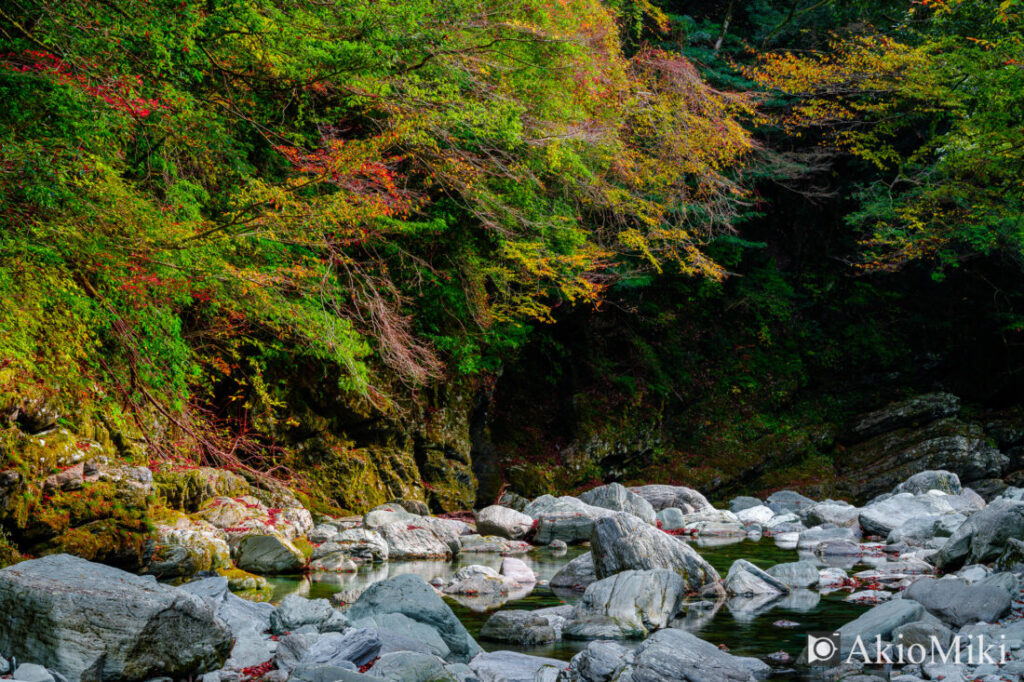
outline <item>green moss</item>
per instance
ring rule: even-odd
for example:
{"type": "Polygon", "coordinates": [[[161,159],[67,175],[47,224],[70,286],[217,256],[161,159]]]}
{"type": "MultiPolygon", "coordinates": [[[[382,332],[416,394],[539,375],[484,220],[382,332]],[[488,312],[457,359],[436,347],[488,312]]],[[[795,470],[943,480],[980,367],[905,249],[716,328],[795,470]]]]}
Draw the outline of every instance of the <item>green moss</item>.
{"type": "Polygon", "coordinates": [[[306,557],[307,561],[311,558],[314,552],[314,548],[307,538],[303,537],[299,537],[291,541],[294,546],[306,557]]]}
{"type": "Polygon", "coordinates": [[[506,479],[512,491],[525,497],[532,498],[559,491],[560,487],[556,481],[554,467],[540,463],[525,463],[509,467],[505,472],[506,479]]]}
{"type": "Polygon", "coordinates": [[[141,520],[133,522],[110,519],[104,519],[66,530],[58,536],[35,548],[35,553],[42,555],[64,553],[72,554],[88,560],[106,564],[137,572],[144,566],[147,547],[151,544],[151,533],[147,523],[141,520]]]}
{"type": "Polygon", "coordinates": [[[163,498],[169,507],[189,512],[196,512],[204,502],[216,496],[239,497],[249,494],[251,490],[250,486],[244,478],[227,470],[203,467],[191,469],[160,469],[154,473],[154,483],[159,495],[163,498]]]}
{"type": "Polygon", "coordinates": [[[245,571],[236,567],[217,569],[217,573],[227,579],[229,589],[240,596],[253,601],[269,601],[273,593],[273,588],[264,577],[245,571]]]}

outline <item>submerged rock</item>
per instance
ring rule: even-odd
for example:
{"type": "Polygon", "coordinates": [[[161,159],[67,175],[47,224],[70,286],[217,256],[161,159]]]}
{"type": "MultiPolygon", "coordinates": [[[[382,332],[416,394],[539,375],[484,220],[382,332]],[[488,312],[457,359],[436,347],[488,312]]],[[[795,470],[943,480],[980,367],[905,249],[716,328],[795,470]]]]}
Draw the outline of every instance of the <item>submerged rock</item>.
{"type": "Polygon", "coordinates": [[[815,563],[808,561],[799,561],[779,564],[769,567],[766,571],[769,575],[791,588],[803,588],[819,584],[819,573],[815,563]]]}
{"type": "Polygon", "coordinates": [[[16,564],[0,572],[0,651],[20,661],[41,661],[73,682],[83,679],[143,680],[160,675],[186,677],[221,668],[232,650],[232,632],[216,618],[208,603],[196,595],[109,567],[68,555],[55,555],[16,564]]]}
{"type": "Polygon", "coordinates": [[[523,646],[533,646],[549,643],[558,640],[562,631],[560,626],[557,631],[552,625],[548,618],[525,610],[508,610],[495,612],[480,630],[480,638],[495,641],[508,642],[523,646]]]}

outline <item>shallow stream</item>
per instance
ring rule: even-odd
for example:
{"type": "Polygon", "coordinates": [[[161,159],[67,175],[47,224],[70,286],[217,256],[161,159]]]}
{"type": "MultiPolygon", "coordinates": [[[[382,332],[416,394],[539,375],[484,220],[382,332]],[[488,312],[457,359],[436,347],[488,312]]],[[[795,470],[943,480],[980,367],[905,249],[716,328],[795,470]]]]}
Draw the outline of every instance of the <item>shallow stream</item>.
{"type": "MultiPolygon", "coordinates": [[[[803,647],[808,632],[833,630],[855,618],[868,607],[843,601],[847,591],[820,594],[815,590],[801,590],[766,604],[747,599],[730,599],[709,610],[693,610],[688,616],[680,615],[678,624],[710,642],[727,647],[731,654],[761,657],[782,650],[796,658],[803,647]],[[774,625],[780,621],[791,621],[789,627],[774,625]]],[[[363,588],[375,582],[405,573],[416,573],[428,581],[437,578],[446,580],[462,566],[477,564],[500,568],[502,557],[496,554],[465,554],[453,561],[408,561],[361,567],[357,573],[270,578],[275,589],[274,602],[296,592],[308,598],[326,598],[339,591],[363,588]]],[[[528,594],[499,604],[480,597],[445,597],[446,601],[485,650],[516,650],[531,654],[567,660],[587,645],[582,641],[564,640],[551,644],[526,648],[478,639],[480,629],[494,611],[501,609],[535,609],[575,602],[581,593],[554,591],[547,587],[536,587],[528,594]]],[[[735,559],[745,559],[761,567],[813,557],[779,545],[767,538],[760,540],[695,540],[692,544],[724,577],[735,559]]],[[[584,547],[570,547],[566,553],[557,556],[542,548],[517,557],[526,562],[542,581],[547,581],[570,560],[588,550],[584,547]]],[[[874,560],[867,558],[836,564],[850,572],[870,568],[874,560]]]]}

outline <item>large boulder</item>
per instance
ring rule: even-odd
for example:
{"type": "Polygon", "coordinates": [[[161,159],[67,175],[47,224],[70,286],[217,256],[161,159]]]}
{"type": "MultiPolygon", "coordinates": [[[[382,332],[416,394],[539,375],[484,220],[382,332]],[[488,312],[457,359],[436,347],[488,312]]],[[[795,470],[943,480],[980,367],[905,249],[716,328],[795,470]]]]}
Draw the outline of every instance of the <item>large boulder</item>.
{"type": "Polygon", "coordinates": [[[245,535],[237,544],[236,563],[239,569],[258,574],[284,574],[301,572],[306,564],[306,557],[298,548],[283,536],[273,535],[245,535]]]}
{"type": "Polygon", "coordinates": [[[419,525],[402,522],[395,522],[378,527],[378,531],[387,543],[389,560],[440,559],[449,559],[453,554],[452,548],[449,543],[442,539],[431,529],[423,525],[419,525]]]}
{"type": "Polygon", "coordinates": [[[783,490],[772,493],[765,501],[765,504],[778,514],[793,513],[799,513],[815,504],[815,501],[797,492],[789,490],[783,490]]]}
{"type": "Polygon", "coordinates": [[[161,579],[188,578],[201,571],[206,571],[230,567],[231,562],[230,549],[220,530],[202,522],[191,522],[183,518],[178,520],[173,526],[159,524],[154,531],[151,547],[147,547],[146,557],[147,561],[141,572],[154,575],[161,579]]]}
{"type": "Polygon", "coordinates": [[[688,590],[695,590],[709,583],[716,582],[721,578],[713,567],[706,561],[688,544],[651,526],[628,514],[618,513],[613,516],[598,520],[595,524],[591,540],[595,574],[600,579],[627,570],[645,570],[664,568],[674,571],[682,578],[688,590]]]}
{"type": "Polygon", "coordinates": [[[680,486],[654,484],[629,488],[628,490],[646,500],[656,512],[671,507],[679,508],[685,514],[706,510],[714,508],[702,494],[691,488],[680,486]]]}
{"type": "Polygon", "coordinates": [[[613,679],[640,682],[752,682],[769,671],[769,666],[758,659],[734,656],[684,630],[669,628],[657,631],[637,648],[632,657],[632,663],[623,667],[613,679]]]}
{"type": "Polygon", "coordinates": [[[809,525],[833,524],[837,526],[848,527],[858,524],[859,509],[848,503],[842,501],[826,500],[812,505],[802,510],[801,517],[809,525]]]}
{"type": "Polygon", "coordinates": [[[861,526],[866,533],[887,537],[889,533],[911,519],[946,514],[974,514],[984,503],[966,495],[948,495],[935,490],[924,494],[901,493],[875,501],[862,508],[858,517],[861,526]]]}
{"type": "Polygon", "coordinates": [[[216,616],[230,628],[234,641],[230,657],[224,667],[229,670],[239,670],[261,664],[273,657],[267,639],[263,633],[270,628],[270,617],[275,608],[269,604],[245,600],[228,591],[229,582],[226,578],[218,576],[207,578],[184,584],[179,589],[201,597],[215,612],[216,616]]]}
{"type": "Polygon", "coordinates": [[[563,630],[563,637],[579,639],[602,639],[641,638],[658,629],[666,627],[679,610],[679,606],[686,593],[685,584],[678,574],[665,568],[646,571],[624,571],[591,584],[575,607],[573,614],[563,630]]]}
{"type": "Polygon", "coordinates": [[[943,546],[930,560],[938,568],[942,570],[954,569],[966,563],[982,563],[994,560],[1001,554],[1010,538],[1024,539],[1024,503],[1000,498],[994,501],[986,508],[973,514],[957,528],[943,546]]]}
{"type": "Polygon", "coordinates": [[[371,563],[386,562],[389,558],[389,549],[386,541],[377,531],[361,528],[350,528],[333,537],[332,542],[341,546],[343,550],[353,559],[360,562],[371,563]]]}
{"type": "Polygon", "coordinates": [[[970,585],[960,579],[949,577],[939,579],[924,577],[911,584],[904,593],[904,598],[914,600],[926,608],[928,612],[950,625],[959,627],[980,621],[995,622],[1010,610],[1012,601],[1010,593],[1002,587],[991,584],[978,584],[970,585]]]}
{"type": "Polygon", "coordinates": [[[611,510],[586,504],[575,497],[567,496],[556,498],[550,495],[544,495],[534,500],[525,508],[524,513],[536,520],[535,542],[539,544],[549,544],[556,539],[571,544],[585,541],[590,539],[594,524],[597,519],[618,513],[611,510]]]}
{"type": "Polygon", "coordinates": [[[403,651],[384,654],[376,661],[368,672],[366,678],[371,680],[375,678],[397,682],[458,682],[458,676],[446,668],[444,661],[435,656],[424,653],[403,651]]]}
{"type": "Polygon", "coordinates": [[[216,617],[209,604],[196,595],[109,567],[68,555],[54,555],[17,564],[0,571],[0,651],[20,661],[39,661],[71,680],[142,680],[162,675],[183,678],[222,668],[232,649],[232,631],[216,617]]]}
{"type": "Polygon", "coordinates": [[[491,505],[481,510],[475,514],[477,531],[480,535],[493,535],[514,540],[522,540],[531,530],[534,522],[532,517],[512,509],[497,505],[491,505]]]}
{"type": "Polygon", "coordinates": [[[449,607],[421,577],[411,574],[404,574],[371,585],[346,612],[351,621],[388,614],[401,614],[412,620],[427,626],[438,633],[450,651],[448,660],[466,663],[482,650],[449,607]]]}
{"type": "Polygon", "coordinates": [[[588,490],[579,496],[580,500],[590,505],[612,510],[630,513],[644,521],[653,524],[655,520],[655,511],[649,502],[642,497],[628,490],[619,483],[613,483],[588,490]]]}

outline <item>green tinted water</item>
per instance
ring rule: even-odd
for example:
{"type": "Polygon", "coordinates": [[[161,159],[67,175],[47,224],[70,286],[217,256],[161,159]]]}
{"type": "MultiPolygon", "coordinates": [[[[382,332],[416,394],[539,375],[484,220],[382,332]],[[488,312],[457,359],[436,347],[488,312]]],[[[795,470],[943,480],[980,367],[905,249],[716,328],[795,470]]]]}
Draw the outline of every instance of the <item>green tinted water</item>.
{"type": "MultiPolygon", "coordinates": [[[[803,647],[808,631],[830,631],[855,618],[868,607],[843,602],[845,591],[821,596],[817,591],[803,590],[756,608],[749,600],[729,599],[708,610],[697,610],[689,617],[681,616],[677,624],[713,643],[723,645],[733,654],[762,658],[781,649],[795,658],[803,647]],[[799,625],[787,628],[775,625],[779,621],[791,621],[799,625]]],[[[438,561],[397,562],[375,567],[362,567],[354,574],[270,578],[275,588],[274,601],[295,592],[309,598],[326,598],[338,591],[358,588],[405,573],[416,573],[428,581],[434,578],[447,579],[464,565],[477,564],[500,568],[501,556],[489,554],[468,554],[452,562],[438,561]]],[[[498,605],[465,598],[444,597],[474,638],[493,612],[499,609],[537,609],[577,601],[579,594],[556,594],[546,587],[538,587],[527,595],[498,605]]],[[[795,561],[800,558],[795,550],[782,548],[769,539],[756,542],[747,540],[725,544],[695,543],[695,549],[724,576],[735,559],[743,558],[763,568],[779,563],[795,561]]],[[[567,660],[586,646],[586,642],[565,640],[548,645],[524,648],[504,643],[479,640],[485,650],[516,650],[531,654],[567,660]]],[[[520,557],[543,579],[548,580],[566,563],[587,549],[574,547],[560,557],[540,550],[520,557]]],[[[623,642],[628,645],[640,642],[623,642]]]]}

